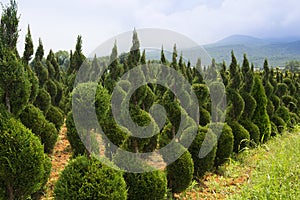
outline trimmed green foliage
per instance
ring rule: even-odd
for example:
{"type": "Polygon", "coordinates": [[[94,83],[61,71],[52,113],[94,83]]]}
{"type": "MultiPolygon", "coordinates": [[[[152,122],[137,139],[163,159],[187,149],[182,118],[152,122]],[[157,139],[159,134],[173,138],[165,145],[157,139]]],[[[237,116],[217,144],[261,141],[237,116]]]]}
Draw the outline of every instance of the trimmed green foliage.
{"type": "Polygon", "coordinates": [[[260,140],[260,132],[258,126],[253,123],[252,121],[248,120],[241,120],[240,123],[245,129],[249,132],[251,141],[252,141],[256,144],[259,144],[260,140]]]}
{"type": "Polygon", "coordinates": [[[280,117],[278,115],[274,115],[271,119],[271,120],[277,127],[278,132],[281,134],[286,130],[286,124],[284,120],[280,117]]]}
{"type": "Polygon", "coordinates": [[[57,107],[51,105],[46,115],[46,119],[50,122],[52,122],[55,126],[57,130],[58,131],[59,131],[64,122],[64,120],[63,111],[62,111],[57,107]]]}
{"type": "Polygon", "coordinates": [[[47,113],[50,107],[51,103],[51,97],[49,93],[43,88],[41,88],[41,90],[40,88],[37,96],[34,102],[34,105],[40,109],[45,114],[47,113]]]}
{"type": "Polygon", "coordinates": [[[193,176],[194,172],[194,166],[192,158],[190,153],[186,150],[176,161],[167,166],[167,172],[168,186],[172,191],[172,193],[178,193],[182,192],[187,188],[188,188],[192,181],[193,176]]]}
{"type": "Polygon", "coordinates": [[[139,200],[143,199],[152,200],[157,200],[164,199],[166,195],[167,189],[167,180],[165,172],[159,171],[152,171],[154,172],[136,173],[126,173],[124,174],[124,178],[126,182],[128,190],[128,199],[133,200],[139,200]]]}
{"type": "Polygon", "coordinates": [[[284,106],[280,106],[276,112],[276,116],[277,115],[284,120],[285,123],[288,124],[290,123],[290,116],[288,108],[284,106]]]}
{"type": "Polygon", "coordinates": [[[258,127],[260,131],[260,141],[264,142],[268,140],[270,136],[271,132],[271,126],[269,117],[267,113],[267,102],[268,100],[265,93],[261,80],[257,75],[254,80],[254,85],[252,93],[252,95],[255,99],[257,103],[257,106],[255,110],[254,114],[252,118],[252,122],[256,124],[258,127]]]}
{"type": "Polygon", "coordinates": [[[80,156],[73,160],[72,159],[62,172],[60,177],[55,186],[54,192],[55,194],[55,199],[60,200],[83,199],[102,199],[106,200],[123,199],[127,199],[126,184],[122,175],[122,173],[102,164],[100,161],[95,158],[88,159],[88,158],[84,156],[80,156]]]}
{"type": "Polygon", "coordinates": [[[210,125],[210,127],[214,133],[219,135],[215,160],[214,164],[215,166],[219,166],[223,164],[228,161],[233,151],[233,147],[234,139],[233,133],[231,127],[226,123],[214,123],[210,125]]]}
{"type": "Polygon", "coordinates": [[[56,129],[54,124],[48,122],[45,118],[43,114],[38,108],[31,104],[30,104],[26,106],[26,107],[20,115],[20,119],[22,122],[27,128],[31,129],[33,133],[37,135],[40,139],[44,147],[45,152],[48,153],[52,152],[53,149],[58,137],[58,132],[56,129]]]}
{"type": "Polygon", "coordinates": [[[212,131],[212,130],[207,128],[203,128],[199,126],[197,135],[188,149],[192,156],[194,163],[194,176],[199,179],[200,179],[204,176],[205,172],[206,172],[212,169],[216,155],[217,145],[216,146],[217,139],[215,135],[212,131]],[[205,151],[203,152],[208,154],[206,155],[201,155],[201,159],[199,156],[200,150],[205,151]],[[207,138],[206,140],[204,139],[207,138]],[[210,152],[205,152],[208,151],[210,152]]]}
{"type": "Polygon", "coordinates": [[[3,199],[25,199],[35,192],[36,192],[44,185],[50,174],[49,166],[52,166],[47,157],[43,151],[43,147],[38,139],[31,131],[26,128],[18,121],[12,118],[4,120],[0,119],[0,125],[1,129],[0,138],[0,186],[2,187],[0,190],[0,198],[1,196],[1,191],[6,191],[5,198],[3,199]]]}
{"type": "Polygon", "coordinates": [[[227,108],[226,113],[227,111],[226,117],[226,121],[238,121],[241,116],[243,112],[245,105],[245,103],[243,99],[239,93],[235,90],[230,88],[227,88],[226,94],[228,99],[229,99],[229,105],[227,108]]]}
{"type": "Polygon", "coordinates": [[[237,153],[245,148],[249,146],[250,136],[248,131],[241,125],[237,122],[236,121],[229,123],[229,125],[231,127],[234,137],[234,144],[233,151],[237,153]]]}
{"type": "MultiPolygon", "coordinates": [[[[70,143],[73,153],[74,156],[85,155],[83,154],[87,153],[87,150],[83,142],[86,137],[86,135],[82,134],[80,137],[77,131],[73,117],[73,113],[71,112],[69,112],[66,119],[67,135],[67,137],[70,143]]],[[[95,154],[99,153],[99,149],[97,141],[95,137],[95,134],[91,134],[91,151],[95,153],[95,154]]]]}

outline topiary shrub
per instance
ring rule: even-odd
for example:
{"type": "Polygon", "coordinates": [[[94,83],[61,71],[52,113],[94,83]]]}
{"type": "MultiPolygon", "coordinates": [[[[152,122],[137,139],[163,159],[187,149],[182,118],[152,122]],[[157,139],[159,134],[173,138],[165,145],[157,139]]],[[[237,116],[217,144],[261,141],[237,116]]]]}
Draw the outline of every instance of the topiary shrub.
{"type": "MultiPolygon", "coordinates": [[[[186,150],[176,161],[172,163],[167,166],[167,172],[168,188],[170,188],[173,194],[174,193],[178,193],[182,192],[187,188],[188,188],[192,181],[193,176],[194,172],[194,164],[190,153],[186,150]]],[[[184,149],[183,145],[178,147],[180,147],[184,149]]]]}
{"type": "Polygon", "coordinates": [[[52,122],[55,126],[57,130],[58,131],[59,131],[64,122],[64,120],[63,111],[62,111],[57,107],[51,105],[46,115],[46,119],[50,122],[52,122]]]}
{"type": "Polygon", "coordinates": [[[51,162],[50,164],[46,154],[44,154],[43,147],[38,138],[28,129],[18,121],[12,118],[8,119],[0,120],[0,128],[1,126],[0,135],[0,197],[4,197],[1,199],[27,199],[32,194],[36,192],[44,185],[50,174],[51,162]]]}
{"type": "Polygon", "coordinates": [[[233,122],[229,123],[229,125],[231,127],[234,137],[234,144],[233,151],[237,153],[245,148],[249,146],[250,136],[249,132],[241,125],[237,122],[233,122]]]}
{"type": "Polygon", "coordinates": [[[286,124],[282,118],[277,115],[274,115],[271,119],[271,120],[277,127],[278,132],[281,134],[286,130],[286,124]]]}
{"type": "Polygon", "coordinates": [[[205,109],[201,107],[200,109],[199,107],[199,125],[204,126],[205,126],[210,123],[211,119],[210,113],[205,109]]]}
{"type": "Polygon", "coordinates": [[[50,108],[51,102],[51,97],[49,93],[43,88],[41,88],[41,90],[40,88],[37,96],[34,102],[34,105],[40,109],[45,114],[47,113],[49,108],[50,108]]]}
{"type": "Polygon", "coordinates": [[[277,135],[279,133],[277,128],[276,124],[271,121],[271,136],[273,136],[273,137],[277,135]]]}
{"type": "Polygon", "coordinates": [[[194,162],[194,176],[199,179],[201,179],[207,171],[211,170],[214,164],[214,162],[216,155],[216,148],[217,150],[216,139],[217,139],[215,135],[211,130],[207,128],[203,128],[199,126],[197,135],[188,149],[192,156],[192,158],[194,162]],[[205,151],[200,153],[208,154],[206,155],[201,155],[201,157],[199,157],[200,150],[205,151]],[[207,137],[207,140],[204,139],[207,137]],[[208,151],[210,152],[205,152],[208,151]]]}
{"type": "Polygon", "coordinates": [[[276,112],[276,116],[277,115],[284,120],[284,121],[288,126],[290,122],[290,116],[288,108],[284,106],[280,106],[276,112]]]}
{"type": "Polygon", "coordinates": [[[156,171],[140,173],[125,173],[124,176],[125,181],[127,185],[128,193],[128,199],[133,200],[139,200],[143,199],[152,200],[164,199],[166,195],[167,191],[167,180],[165,172],[163,172],[158,170],[156,171]]]}
{"type": "Polygon", "coordinates": [[[254,124],[254,123],[249,120],[241,120],[240,123],[249,133],[250,135],[250,140],[254,142],[255,144],[259,144],[260,140],[260,132],[258,126],[254,124]]]}
{"type": "Polygon", "coordinates": [[[298,103],[296,99],[293,97],[289,95],[286,95],[282,97],[282,101],[287,108],[292,112],[297,112],[297,103],[298,103]]]}
{"type": "Polygon", "coordinates": [[[80,156],[75,159],[71,160],[64,170],[62,172],[56,184],[54,189],[54,193],[55,199],[59,200],[86,199],[102,199],[106,200],[123,199],[127,199],[126,183],[125,182],[121,172],[113,169],[105,165],[95,158],[88,159],[88,158],[84,156],[80,156]]]}
{"type": "Polygon", "coordinates": [[[25,108],[20,115],[20,119],[23,124],[28,128],[32,130],[32,132],[38,136],[44,146],[44,149],[46,153],[51,153],[57,140],[58,136],[58,132],[55,127],[54,124],[48,122],[45,118],[43,114],[38,108],[31,104],[30,104],[25,107],[25,108]]]}
{"type": "Polygon", "coordinates": [[[252,93],[252,95],[255,99],[257,103],[257,106],[255,110],[254,114],[252,118],[252,122],[256,124],[258,127],[260,131],[260,141],[263,142],[267,141],[269,139],[271,132],[271,125],[269,117],[267,113],[267,102],[268,100],[265,93],[261,80],[257,75],[254,80],[254,85],[252,93]]]}
{"type": "MultiPolygon", "coordinates": [[[[87,153],[87,150],[83,142],[82,141],[81,137],[84,138],[85,136],[83,135],[80,137],[77,131],[73,117],[73,113],[71,112],[69,112],[66,119],[67,134],[67,138],[70,143],[74,157],[81,155],[83,155],[87,153]]],[[[91,151],[96,154],[100,153],[99,152],[99,148],[98,143],[96,139],[95,134],[91,134],[91,151]]]]}
{"type": "Polygon", "coordinates": [[[235,90],[231,88],[227,88],[226,93],[227,96],[229,101],[229,105],[226,110],[226,121],[233,121],[238,120],[241,116],[244,110],[245,104],[245,103],[241,95],[235,90]]]}
{"type": "Polygon", "coordinates": [[[213,131],[216,134],[220,134],[218,139],[216,155],[214,165],[216,167],[221,165],[228,161],[233,151],[234,136],[233,135],[231,127],[226,123],[214,123],[210,125],[210,127],[213,131]]]}
{"type": "Polygon", "coordinates": [[[277,85],[277,89],[276,93],[278,97],[281,97],[287,94],[288,92],[288,86],[284,83],[278,83],[277,85]]]}

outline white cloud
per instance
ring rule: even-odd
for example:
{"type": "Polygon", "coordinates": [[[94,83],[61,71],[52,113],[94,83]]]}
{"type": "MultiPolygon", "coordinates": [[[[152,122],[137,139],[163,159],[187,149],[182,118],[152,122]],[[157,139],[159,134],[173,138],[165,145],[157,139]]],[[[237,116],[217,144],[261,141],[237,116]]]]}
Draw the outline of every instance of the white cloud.
{"type": "Polygon", "coordinates": [[[300,3],[298,0],[288,0],[284,1],[274,0],[218,0],[214,1],[204,0],[193,0],[189,1],[177,0],[122,0],[118,1],[100,0],[65,0],[37,1],[30,0],[26,1],[19,1],[19,10],[21,14],[21,26],[22,30],[19,47],[22,48],[27,25],[29,22],[34,39],[37,43],[39,37],[43,38],[44,45],[47,50],[51,47],[55,50],[64,49],[74,49],[76,38],[79,33],[83,36],[85,53],[89,53],[101,43],[113,36],[126,31],[132,30],[133,27],[140,28],[165,28],[182,33],[200,43],[207,43],[216,41],[232,34],[247,34],[259,37],[275,37],[300,36],[300,13],[298,10],[300,3]]]}

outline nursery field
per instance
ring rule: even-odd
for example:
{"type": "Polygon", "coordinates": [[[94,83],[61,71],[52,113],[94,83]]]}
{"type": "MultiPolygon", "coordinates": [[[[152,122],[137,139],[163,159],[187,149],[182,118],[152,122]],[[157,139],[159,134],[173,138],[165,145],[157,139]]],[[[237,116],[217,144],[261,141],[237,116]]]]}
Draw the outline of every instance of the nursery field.
{"type": "Polygon", "coordinates": [[[269,66],[267,57],[259,68],[255,67],[244,52],[242,62],[238,63],[234,51],[228,52],[231,62],[218,63],[212,58],[209,64],[203,65],[201,55],[194,63],[184,57],[182,52],[175,43],[173,47],[172,58],[168,60],[163,47],[159,50],[159,59],[149,59],[139,39],[139,33],[135,28],[132,33],[131,47],[125,52],[118,52],[118,41],[112,42],[110,54],[103,57],[88,57],[82,52],[83,38],[79,35],[72,51],[45,52],[42,38],[38,42],[38,46],[34,47],[29,25],[28,27],[23,52],[18,52],[17,47],[19,36],[19,17],[17,3],[13,0],[7,5],[3,5],[0,26],[0,200],[53,199],[57,200],[88,199],[122,200],[201,199],[299,199],[300,109],[300,71],[269,66]]]}

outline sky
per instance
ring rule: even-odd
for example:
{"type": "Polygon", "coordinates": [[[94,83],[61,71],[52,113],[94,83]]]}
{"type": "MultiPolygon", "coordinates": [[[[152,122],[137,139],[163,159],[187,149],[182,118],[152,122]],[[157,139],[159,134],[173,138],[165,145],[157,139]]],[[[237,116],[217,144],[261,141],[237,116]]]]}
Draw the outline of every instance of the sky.
{"type": "MultiPolygon", "coordinates": [[[[20,36],[18,46],[19,51],[22,51],[24,47],[25,35],[29,24],[36,49],[39,37],[41,38],[46,52],[51,48],[55,51],[62,50],[70,50],[75,48],[77,35],[82,35],[83,41],[83,53],[88,54],[98,46],[112,37],[121,33],[135,29],[150,28],[157,28],[166,29],[180,33],[192,39],[201,45],[215,42],[228,36],[235,34],[249,35],[261,38],[271,38],[300,37],[300,0],[294,0],[188,0],[84,0],[18,0],[19,13],[21,14],[20,23],[20,36]]],[[[5,4],[10,0],[0,0],[5,4]]]]}

